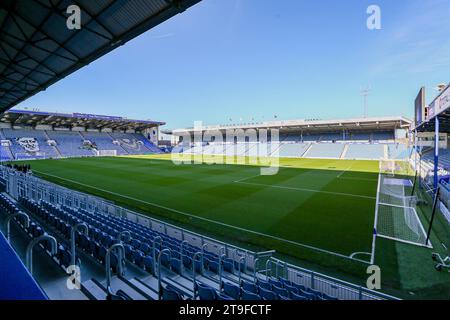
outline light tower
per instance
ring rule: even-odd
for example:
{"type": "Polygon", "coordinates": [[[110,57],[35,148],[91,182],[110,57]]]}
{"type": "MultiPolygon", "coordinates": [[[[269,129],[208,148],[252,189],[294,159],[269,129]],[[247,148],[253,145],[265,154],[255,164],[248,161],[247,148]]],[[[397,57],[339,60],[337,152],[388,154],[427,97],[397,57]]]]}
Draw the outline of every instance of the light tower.
{"type": "Polygon", "coordinates": [[[361,87],[361,88],[360,92],[363,97],[364,111],[364,118],[367,118],[368,113],[367,106],[367,98],[371,91],[370,86],[368,87],[361,87]]]}

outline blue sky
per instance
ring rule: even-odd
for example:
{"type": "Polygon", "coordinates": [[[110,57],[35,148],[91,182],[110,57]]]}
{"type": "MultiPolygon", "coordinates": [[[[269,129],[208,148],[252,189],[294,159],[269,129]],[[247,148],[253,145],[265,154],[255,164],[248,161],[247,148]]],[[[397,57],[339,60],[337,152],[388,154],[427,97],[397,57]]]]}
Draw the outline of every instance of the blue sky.
{"type": "Polygon", "coordinates": [[[421,86],[427,86],[427,101],[436,95],[435,84],[450,81],[450,0],[225,0],[204,0],[195,6],[165,22],[17,106],[60,112],[81,112],[124,116],[134,118],[167,121],[167,128],[189,127],[198,119],[208,124],[240,122],[272,120],[275,114],[279,119],[332,118],[357,117],[363,115],[363,102],[360,92],[361,86],[370,86],[371,92],[368,100],[369,116],[404,115],[412,118],[414,98],[421,86]],[[381,7],[382,29],[370,31],[366,26],[366,9],[371,3],[381,7]]]}

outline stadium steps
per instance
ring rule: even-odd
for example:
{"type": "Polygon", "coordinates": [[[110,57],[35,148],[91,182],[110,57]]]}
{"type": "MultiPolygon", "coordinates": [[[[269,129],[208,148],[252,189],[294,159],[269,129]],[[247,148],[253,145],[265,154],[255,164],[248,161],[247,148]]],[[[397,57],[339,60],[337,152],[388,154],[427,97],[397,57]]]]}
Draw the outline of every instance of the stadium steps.
{"type": "MultiPolygon", "coordinates": [[[[55,150],[55,151],[59,158],[62,158],[63,157],[62,154],[56,145],[54,146],[51,147],[55,150]]],[[[44,134],[46,139],[49,140],[55,140],[51,138],[50,137],[48,134],[47,130],[44,130],[44,134]]]]}
{"type": "Polygon", "coordinates": [[[349,144],[345,144],[343,151],[339,159],[345,159],[346,154],[349,148],[349,144]]]}
{"type": "Polygon", "coordinates": [[[151,298],[148,298],[152,300],[157,300],[158,298],[157,287],[153,288],[151,288],[147,285],[141,281],[137,278],[134,278],[128,281],[136,290],[138,290],[143,293],[147,296],[151,298]]]}
{"type": "Polygon", "coordinates": [[[384,147],[384,159],[389,159],[389,149],[387,144],[386,144],[382,147],[384,147]]]}
{"type": "MultiPolygon", "coordinates": [[[[111,278],[111,288],[113,292],[114,293],[120,290],[124,292],[130,297],[134,300],[148,300],[152,298],[146,294],[139,289],[133,288],[135,287],[123,278],[121,277],[115,276],[111,278]]],[[[104,288],[106,288],[106,280],[102,282],[104,288]]]]}
{"type": "Polygon", "coordinates": [[[5,146],[4,149],[5,151],[6,149],[7,153],[11,160],[14,160],[15,158],[10,148],[10,146],[5,146]]]}
{"type": "MultiPolygon", "coordinates": [[[[117,146],[122,150],[126,153],[124,154],[130,154],[125,148],[124,149],[120,143],[117,146]]],[[[111,139],[114,143],[114,140],[119,140],[117,139],[116,139],[112,136],[110,132],[105,132],[111,139]]]]}
{"type": "Polygon", "coordinates": [[[308,146],[300,157],[302,158],[306,157],[309,152],[311,149],[313,145],[313,143],[309,143],[309,146],[308,146]]]}
{"type": "Polygon", "coordinates": [[[90,279],[81,283],[81,291],[91,300],[106,300],[107,296],[107,292],[106,290],[101,283],[94,279],[90,279]]]}

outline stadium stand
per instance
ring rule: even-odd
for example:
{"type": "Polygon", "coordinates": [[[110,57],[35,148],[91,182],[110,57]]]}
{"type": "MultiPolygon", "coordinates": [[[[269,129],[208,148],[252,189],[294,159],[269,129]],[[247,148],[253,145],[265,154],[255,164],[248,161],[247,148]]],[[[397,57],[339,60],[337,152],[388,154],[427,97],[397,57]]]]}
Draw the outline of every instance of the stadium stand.
{"type": "Polygon", "coordinates": [[[0,137],[2,141],[1,156],[2,160],[17,160],[51,158],[81,157],[102,155],[101,151],[111,151],[117,155],[162,153],[161,149],[155,145],[157,138],[152,141],[143,134],[148,129],[157,127],[163,123],[159,122],[123,119],[119,117],[79,114],[64,114],[39,111],[19,110],[12,110],[5,113],[0,121],[0,137]],[[109,128],[111,132],[99,132],[100,128],[109,128]],[[133,128],[132,132],[124,132],[133,128]]]}
{"type": "Polygon", "coordinates": [[[278,148],[278,153],[280,157],[302,157],[303,155],[310,146],[310,144],[306,143],[281,143],[279,149],[278,148]]]}
{"type": "Polygon", "coordinates": [[[349,144],[349,146],[345,156],[346,159],[380,159],[385,158],[385,144],[349,144]]]}
{"type": "Polygon", "coordinates": [[[344,144],[340,143],[315,143],[317,144],[312,144],[310,149],[308,150],[304,156],[304,157],[309,158],[340,158],[341,155],[344,150],[344,144]]]}
{"type": "MultiPolygon", "coordinates": [[[[102,199],[90,197],[95,203],[72,202],[76,199],[87,199],[85,195],[34,177],[29,171],[17,171],[9,167],[1,166],[0,187],[4,188],[10,178],[22,185],[32,183],[53,192],[39,195],[35,193],[26,195],[17,190],[10,190],[11,195],[0,194],[0,219],[11,217],[11,222],[20,233],[15,234],[15,242],[19,237],[35,242],[42,248],[42,253],[30,262],[36,266],[33,276],[41,279],[38,266],[46,259],[46,276],[41,284],[50,298],[66,298],[70,290],[62,290],[52,276],[59,274],[58,269],[64,270],[76,260],[82,258],[81,273],[92,276],[81,281],[81,292],[77,292],[78,298],[90,299],[135,300],[153,299],[166,300],[182,300],[187,299],[204,300],[330,300],[351,298],[356,299],[390,299],[391,297],[337,280],[329,286],[331,279],[316,272],[308,285],[303,282],[306,270],[291,269],[281,274],[266,271],[262,273],[256,269],[255,253],[174,227],[157,220],[142,216],[122,208],[109,205],[108,212],[115,208],[126,215],[121,216],[103,211],[102,199]],[[103,274],[91,273],[90,269],[104,270],[103,274]],[[70,200],[62,195],[68,192],[71,196],[70,200]],[[282,274],[291,275],[286,279],[282,274]],[[304,274],[301,278],[296,272],[304,274]],[[21,215],[11,216],[14,212],[21,215]],[[322,290],[314,289],[322,286],[322,290]]],[[[281,264],[286,268],[294,267],[266,256],[272,264],[281,264]]]]}

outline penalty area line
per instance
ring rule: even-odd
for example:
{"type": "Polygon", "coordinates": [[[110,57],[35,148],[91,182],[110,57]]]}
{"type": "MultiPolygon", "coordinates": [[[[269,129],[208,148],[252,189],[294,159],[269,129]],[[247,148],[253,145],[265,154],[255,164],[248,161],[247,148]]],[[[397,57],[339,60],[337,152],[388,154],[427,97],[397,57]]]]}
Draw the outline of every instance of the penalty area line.
{"type": "Polygon", "coordinates": [[[237,183],[251,185],[259,186],[263,186],[273,188],[285,189],[289,190],[300,191],[316,193],[320,193],[327,194],[343,196],[352,197],[362,198],[367,199],[374,200],[377,198],[370,196],[359,195],[346,193],[327,191],[319,190],[304,188],[290,187],[286,186],[272,185],[267,184],[255,183],[240,181],[234,181],[237,183]]]}
{"type": "Polygon", "coordinates": [[[90,185],[79,182],[73,180],[42,172],[37,170],[32,170],[35,172],[69,182],[107,193],[139,202],[163,209],[169,211],[193,218],[209,222],[215,224],[223,226],[261,236],[279,241],[306,248],[316,251],[324,253],[343,258],[348,260],[357,261],[363,263],[368,264],[368,262],[345,255],[324,249],[305,244],[300,243],[290,240],[270,235],[256,231],[243,228],[231,225],[217,221],[202,217],[198,216],[175,209],[154,203],[146,201],[107,190],[90,185]]]}

